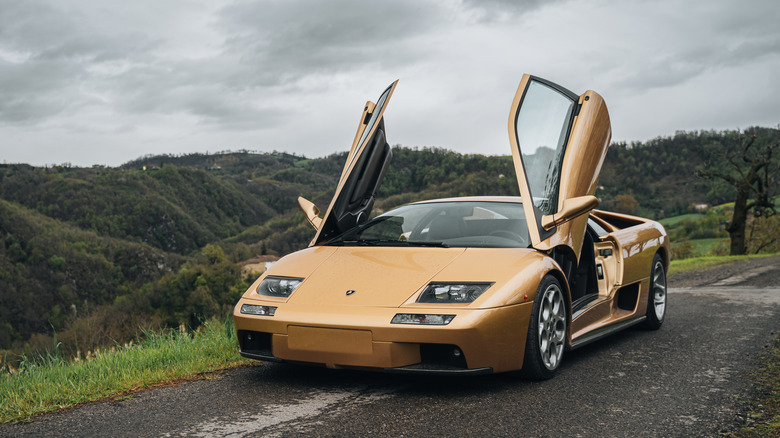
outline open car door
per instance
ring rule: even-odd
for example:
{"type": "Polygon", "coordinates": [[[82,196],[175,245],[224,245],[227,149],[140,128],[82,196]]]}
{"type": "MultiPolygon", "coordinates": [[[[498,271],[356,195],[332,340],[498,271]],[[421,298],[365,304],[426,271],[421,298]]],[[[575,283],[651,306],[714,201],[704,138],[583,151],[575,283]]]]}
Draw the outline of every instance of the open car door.
{"type": "Polygon", "coordinates": [[[305,199],[299,198],[299,203],[317,232],[311,243],[313,245],[326,241],[368,219],[378,190],[387,170],[392,155],[390,145],[386,142],[383,114],[389,100],[398,82],[394,81],[381,95],[375,104],[369,101],[364,108],[356,134],[333,198],[324,216],[320,220],[317,208],[305,199]]]}
{"type": "Polygon", "coordinates": [[[579,96],[564,88],[543,79],[526,74],[522,79],[512,105],[508,126],[516,173],[533,248],[544,251],[563,245],[568,246],[579,261],[587,220],[587,213],[597,205],[598,201],[594,196],[602,166],[611,137],[609,114],[602,96],[590,90],[579,96]]]}

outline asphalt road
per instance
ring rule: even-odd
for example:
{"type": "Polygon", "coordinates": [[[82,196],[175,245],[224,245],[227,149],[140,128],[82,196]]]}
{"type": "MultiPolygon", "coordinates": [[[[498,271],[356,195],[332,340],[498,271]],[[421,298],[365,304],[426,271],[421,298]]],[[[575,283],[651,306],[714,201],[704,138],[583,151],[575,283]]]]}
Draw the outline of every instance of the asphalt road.
{"type": "Polygon", "coordinates": [[[780,278],[780,266],[776,261],[735,270],[727,276],[715,274],[674,282],[670,291],[667,319],[660,331],[652,332],[631,329],[566,354],[559,375],[547,382],[528,382],[513,373],[467,378],[423,378],[262,363],[252,367],[233,370],[211,380],[201,380],[135,394],[131,399],[96,403],[37,418],[32,423],[0,426],[0,436],[289,436],[303,434],[318,436],[419,436],[490,435],[570,437],[717,436],[718,430],[731,428],[750,393],[749,372],[754,369],[765,346],[775,338],[780,327],[780,288],[766,277],[780,278]]]}

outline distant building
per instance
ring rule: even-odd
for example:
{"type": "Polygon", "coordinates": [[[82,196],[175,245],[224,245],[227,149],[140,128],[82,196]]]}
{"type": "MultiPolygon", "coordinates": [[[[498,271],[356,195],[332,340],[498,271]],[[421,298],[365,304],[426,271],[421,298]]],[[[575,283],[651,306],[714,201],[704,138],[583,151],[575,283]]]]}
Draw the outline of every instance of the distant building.
{"type": "Polygon", "coordinates": [[[693,206],[695,210],[700,211],[704,211],[708,209],[709,208],[709,204],[703,203],[694,203],[693,206]]]}

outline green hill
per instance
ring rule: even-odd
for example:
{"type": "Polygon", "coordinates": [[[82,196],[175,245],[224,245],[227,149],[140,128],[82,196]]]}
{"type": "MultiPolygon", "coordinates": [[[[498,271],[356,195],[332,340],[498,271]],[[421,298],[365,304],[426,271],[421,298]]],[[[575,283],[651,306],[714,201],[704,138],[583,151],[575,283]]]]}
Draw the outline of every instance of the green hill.
{"type": "Polygon", "coordinates": [[[184,254],[216,240],[230,236],[254,224],[261,223],[278,214],[260,199],[241,186],[228,179],[220,178],[203,171],[170,166],[151,171],[92,168],[35,168],[23,165],[0,165],[0,197],[36,210],[42,214],[99,234],[148,244],[166,251],[184,254]]]}
{"type": "Polygon", "coordinates": [[[127,294],[147,283],[160,279],[165,273],[176,271],[184,261],[182,257],[142,244],[123,241],[80,229],[8,201],[0,199],[0,312],[0,349],[9,348],[15,343],[26,340],[36,333],[50,333],[53,328],[60,330],[71,320],[87,315],[99,305],[113,301],[116,297],[127,294]]]}

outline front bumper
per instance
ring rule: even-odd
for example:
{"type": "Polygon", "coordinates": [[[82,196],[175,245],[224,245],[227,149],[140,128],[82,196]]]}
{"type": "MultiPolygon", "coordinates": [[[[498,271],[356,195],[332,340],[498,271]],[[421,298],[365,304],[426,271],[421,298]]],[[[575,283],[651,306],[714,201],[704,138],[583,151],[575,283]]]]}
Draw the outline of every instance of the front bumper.
{"type": "Polygon", "coordinates": [[[429,374],[481,374],[521,369],[532,303],[528,302],[494,309],[470,309],[451,306],[409,308],[339,307],[290,305],[242,299],[234,310],[234,321],[239,337],[241,356],[259,360],[316,364],[334,368],[357,368],[398,373],[429,374]],[[396,313],[436,313],[457,315],[449,325],[433,326],[389,323],[396,313]],[[274,317],[241,314],[239,309],[243,303],[279,306],[274,317]]]}

